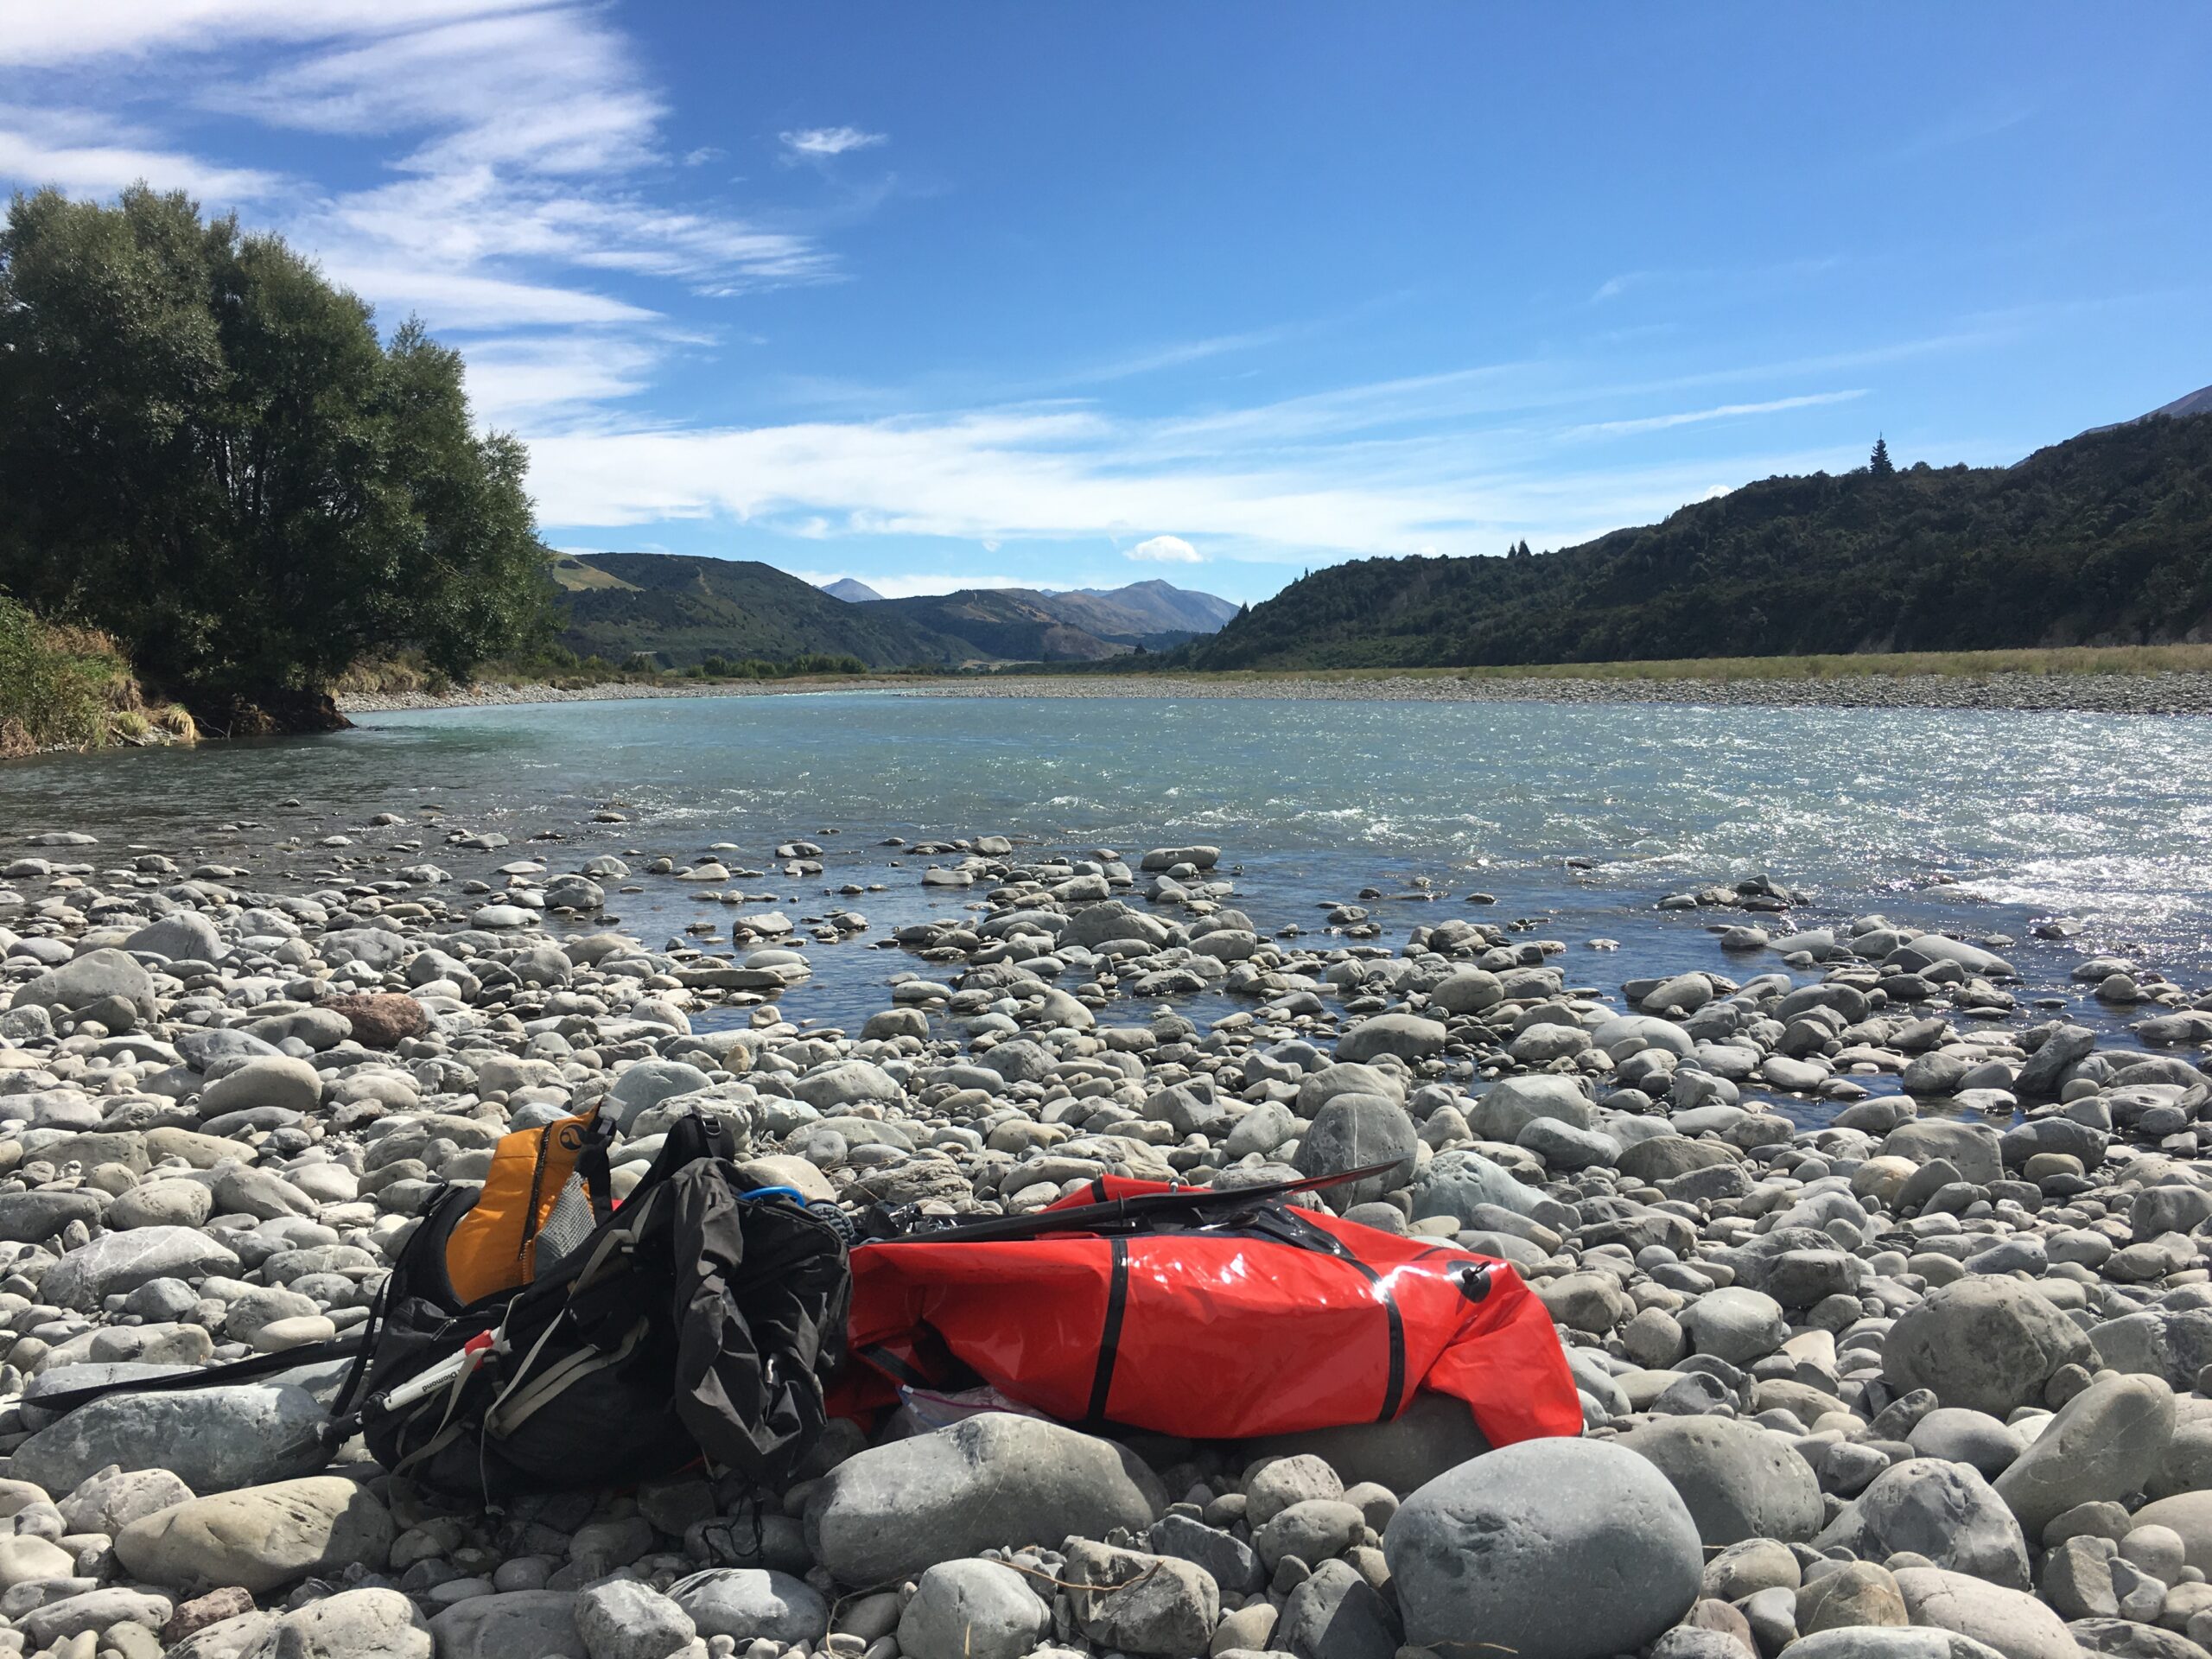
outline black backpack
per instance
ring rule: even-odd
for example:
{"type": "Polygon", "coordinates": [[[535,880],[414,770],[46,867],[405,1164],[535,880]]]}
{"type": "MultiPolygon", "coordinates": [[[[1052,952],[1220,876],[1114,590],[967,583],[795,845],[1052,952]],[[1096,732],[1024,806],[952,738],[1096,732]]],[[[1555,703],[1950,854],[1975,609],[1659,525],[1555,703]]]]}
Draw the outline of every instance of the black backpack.
{"type": "Polygon", "coordinates": [[[591,1183],[597,1225],[550,1261],[541,1236],[531,1281],[460,1306],[445,1268],[444,1243],[475,1195],[462,1188],[435,1204],[395,1264],[375,1329],[340,1399],[340,1417],[358,1394],[359,1429],[385,1467],[447,1494],[492,1504],[520,1494],[627,1485],[671,1474],[702,1458],[764,1486],[781,1487],[824,1429],[823,1389],[842,1362],[850,1291],[842,1217],[784,1187],[750,1188],[727,1156],[727,1132],[716,1118],[695,1113],[677,1120],[650,1171],[620,1206],[607,1214],[602,1184],[591,1183]]]}

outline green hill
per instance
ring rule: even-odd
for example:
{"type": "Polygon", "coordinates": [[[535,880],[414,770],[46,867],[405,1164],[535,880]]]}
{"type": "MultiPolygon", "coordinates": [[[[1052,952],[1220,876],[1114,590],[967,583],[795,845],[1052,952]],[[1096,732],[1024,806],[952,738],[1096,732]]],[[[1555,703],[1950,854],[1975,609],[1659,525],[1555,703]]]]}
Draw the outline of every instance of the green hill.
{"type": "Polygon", "coordinates": [[[1372,559],[1317,570],[1163,664],[1210,669],[1513,664],[1666,658],[2172,642],[2212,636],[2212,415],[2158,416],[2059,442],[2008,468],[1929,468],[1773,478],[1573,548],[1522,556],[1372,559]]]}
{"type": "Polygon", "coordinates": [[[652,553],[594,553],[556,559],[553,571],[566,613],[558,641],[578,654],[620,662],[636,653],[650,654],[669,667],[686,668],[709,657],[783,661],[815,654],[849,655],[877,668],[959,661],[971,654],[961,642],[930,632],[874,606],[848,604],[763,563],[652,553]]]}
{"type": "Polygon", "coordinates": [[[577,655],[620,662],[639,653],[680,670],[712,658],[785,662],[802,656],[849,655],[875,668],[995,662],[1095,662],[1145,649],[1160,652],[1188,642],[1200,631],[1188,625],[1234,610],[1222,601],[1152,581],[1098,595],[986,588],[895,601],[843,596],[857,582],[818,588],[762,563],[653,553],[591,553],[556,556],[550,565],[564,613],[558,641],[577,655]]]}

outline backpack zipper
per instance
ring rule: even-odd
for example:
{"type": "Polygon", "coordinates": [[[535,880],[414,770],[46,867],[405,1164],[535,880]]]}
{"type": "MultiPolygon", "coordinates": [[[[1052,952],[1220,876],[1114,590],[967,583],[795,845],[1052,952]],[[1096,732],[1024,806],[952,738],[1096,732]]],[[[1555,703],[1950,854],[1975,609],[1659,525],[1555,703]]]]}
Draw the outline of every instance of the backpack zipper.
{"type": "Polygon", "coordinates": [[[539,1206],[543,1177],[550,1154],[550,1141],[555,1126],[548,1124],[541,1131],[535,1160],[527,1208],[515,1257],[518,1263],[528,1255],[538,1228],[539,1206]]]}

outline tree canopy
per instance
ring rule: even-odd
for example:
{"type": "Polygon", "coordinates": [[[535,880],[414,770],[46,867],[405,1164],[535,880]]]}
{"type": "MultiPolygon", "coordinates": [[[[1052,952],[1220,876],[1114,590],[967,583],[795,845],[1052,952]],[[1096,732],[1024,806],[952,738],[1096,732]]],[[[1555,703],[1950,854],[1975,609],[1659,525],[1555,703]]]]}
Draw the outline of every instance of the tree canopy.
{"type": "Polygon", "coordinates": [[[1879,651],[1962,651],[2087,643],[2149,644],[2200,638],[2212,626],[2212,415],[2149,419],[2082,435],[2005,467],[1912,467],[1768,479],[1680,510],[1661,524],[1618,531],[1580,546],[1526,557],[1421,557],[1357,561],[1319,569],[1177,654],[1167,665],[1210,669],[1510,664],[1879,651]]]}
{"type": "Polygon", "coordinates": [[[205,221],[189,197],[137,186],[111,207],[73,200],[53,189],[14,197],[0,240],[0,585],[49,616],[101,626],[126,644],[142,673],[205,697],[260,703],[316,691],[363,656],[417,648],[438,668],[456,675],[542,627],[550,589],[524,483],[526,454],[512,436],[474,431],[463,388],[461,358],[410,321],[381,342],[369,307],[274,236],[244,233],[233,216],[205,221]]]}

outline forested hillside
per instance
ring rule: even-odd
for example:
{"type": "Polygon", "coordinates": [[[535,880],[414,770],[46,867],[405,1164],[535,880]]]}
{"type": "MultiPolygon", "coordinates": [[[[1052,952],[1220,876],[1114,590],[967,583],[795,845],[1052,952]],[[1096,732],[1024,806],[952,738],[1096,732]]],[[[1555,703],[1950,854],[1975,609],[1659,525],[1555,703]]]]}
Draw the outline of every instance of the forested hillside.
{"type": "Polygon", "coordinates": [[[1682,509],[1656,525],[1627,529],[1561,551],[1490,557],[1373,559],[1319,569],[1170,659],[1169,664],[1207,668],[1474,665],[1885,651],[1956,651],[2040,645],[2160,643],[2204,637],[2212,628],[2212,416],[2158,416],[2054,444],[2009,468],[1872,467],[1840,476],[1776,477],[1682,509]]]}

